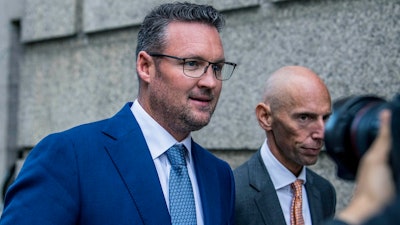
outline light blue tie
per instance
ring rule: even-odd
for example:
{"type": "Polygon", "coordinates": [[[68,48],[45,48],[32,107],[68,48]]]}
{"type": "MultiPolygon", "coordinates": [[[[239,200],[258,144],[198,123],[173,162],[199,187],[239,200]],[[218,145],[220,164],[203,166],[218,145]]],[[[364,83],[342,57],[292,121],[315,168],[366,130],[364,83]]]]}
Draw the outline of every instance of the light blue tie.
{"type": "Polygon", "coordinates": [[[196,225],[196,213],[195,204],[191,182],[189,177],[185,159],[186,149],[184,145],[180,144],[176,144],[167,150],[167,156],[170,162],[171,166],[169,181],[169,196],[170,212],[172,225],[196,225]]]}

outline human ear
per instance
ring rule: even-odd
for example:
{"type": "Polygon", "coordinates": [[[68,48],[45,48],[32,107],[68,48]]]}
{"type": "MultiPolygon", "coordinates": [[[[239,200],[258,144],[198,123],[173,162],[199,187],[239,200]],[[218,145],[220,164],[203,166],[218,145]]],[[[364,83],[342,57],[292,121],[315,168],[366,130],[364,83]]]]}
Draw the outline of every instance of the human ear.
{"type": "Polygon", "coordinates": [[[151,78],[151,76],[155,71],[155,66],[153,58],[146,52],[144,51],[140,51],[137,58],[136,65],[137,75],[138,73],[139,78],[147,83],[149,83],[151,78]]]}
{"type": "Polygon", "coordinates": [[[271,129],[272,122],[272,118],[271,113],[270,106],[264,103],[259,103],[256,107],[256,116],[258,120],[259,125],[266,131],[270,131],[272,128],[271,129]]]}

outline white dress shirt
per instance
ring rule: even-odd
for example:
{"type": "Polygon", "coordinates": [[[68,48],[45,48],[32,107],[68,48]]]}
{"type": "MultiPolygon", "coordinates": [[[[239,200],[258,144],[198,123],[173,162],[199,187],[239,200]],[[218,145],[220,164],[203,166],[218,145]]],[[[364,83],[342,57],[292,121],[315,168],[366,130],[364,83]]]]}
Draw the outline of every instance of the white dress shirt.
{"type": "MultiPolygon", "coordinates": [[[[158,174],[159,179],[167,206],[169,211],[169,175],[171,166],[166,154],[166,151],[172,146],[177,143],[177,140],[153,119],[142,107],[136,99],[132,105],[131,110],[137,121],[142,131],[158,174]]],[[[204,225],[201,200],[194,167],[191,154],[191,135],[190,135],[180,142],[187,148],[188,152],[186,159],[189,176],[192,184],[196,206],[196,216],[198,225],[204,225]]]]}
{"type": "Polygon", "coordinates": [[[268,171],[274,186],[285,218],[286,224],[290,225],[290,216],[291,206],[293,195],[290,185],[297,179],[303,180],[302,191],[302,211],[305,225],[312,225],[307,195],[304,185],[306,182],[306,171],[304,166],[298,178],[279,162],[271,152],[267,144],[267,140],[265,140],[261,148],[261,156],[264,163],[268,171]]]}

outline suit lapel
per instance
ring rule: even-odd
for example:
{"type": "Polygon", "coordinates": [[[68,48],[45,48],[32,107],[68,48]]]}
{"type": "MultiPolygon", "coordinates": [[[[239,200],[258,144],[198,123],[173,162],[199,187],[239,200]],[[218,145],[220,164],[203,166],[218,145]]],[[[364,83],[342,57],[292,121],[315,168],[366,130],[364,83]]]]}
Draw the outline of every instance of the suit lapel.
{"type": "Polygon", "coordinates": [[[311,216],[312,224],[317,224],[323,221],[322,214],[323,216],[323,209],[321,197],[321,193],[320,191],[314,183],[314,178],[309,171],[308,173],[307,171],[307,181],[305,185],[310,211],[311,216]]]}
{"type": "Polygon", "coordinates": [[[203,151],[206,151],[192,141],[192,155],[194,162],[195,169],[198,186],[201,199],[202,205],[204,224],[212,224],[221,219],[218,218],[218,213],[216,213],[216,207],[220,207],[218,202],[219,198],[218,193],[219,190],[215,190],[214,186],[212,185],[215,180],[218,179],[216,173],[209,168],[211,167],[207,165],[208,160],[204,159],[204,155],[203,151]]]}
{"type": "Polygon", "coordinates": [[[108,126],[102,131],[108,138],[105,148],[124,182],[137,209],[141,217],[144,224],[152,224],[156,225],[163,224],[169,224],[170,218],[162,190],[155,167],[145,140],[139,126],[130,109],[130,105],[128,103],[122,110],[109,120],[108,126]]]}
{"type": "Polygon", "coordinates": [[[286,224],[279,201],[278,197],[268,172],[262,160],[260,150],[249,160],[249,184],[260,193],[254,199],[258,208],[258,212],[263,219],[265,225],[269,224],[282,225],[286,225],[286,224]]]}

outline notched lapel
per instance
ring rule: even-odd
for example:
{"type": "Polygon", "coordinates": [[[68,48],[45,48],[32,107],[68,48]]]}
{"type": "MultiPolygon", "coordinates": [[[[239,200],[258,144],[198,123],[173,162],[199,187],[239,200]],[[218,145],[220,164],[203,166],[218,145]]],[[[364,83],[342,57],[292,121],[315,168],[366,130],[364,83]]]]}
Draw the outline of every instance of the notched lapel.
{"type": "Polygon", "coordinates": [[[274,224],[275,225],[286,225],[286,224],[279,201],[278,197],[269,174],[262,160],[261,154],[259,149],[252,158],[249,162],[249,177],[250,185],[258,191],[258,193],[254,200],[258,208],[259,213],[266,225],[274,224]]]}
{"type": "Polygon", "coordinates": [[[204,224],[212,224],[222,219],[218,217],[218,213],[214,210],[220,205],[218,201],[220,198],[218,192],[220,190],[215,190],[214,185],[213,187],[213,182],[217,179],[215,171],[212,171],[207,163],[209,162],[204,156],[206,155],[200,152],[207,150],[200,149],[192,140],[192,155],[193,161],[195,168],[196,176],[202,205],[204,220],[204,224]]]}
{"type": "Polygon", "coordinates": [[[130,109],[128,103],[122,110],[109,120],[108,124],[102,132],[109,137],[105,149],[126,186],[135,205],[141,217],[144,224],[152,224],[156,225],[163,224],[170,224],[170,218],[162,190],[155,167],[145,140],[139,126],[130,109]]]}
{"type": "Polygon", "coordinates": [[[314,182],[313,176],[310,175],[311,173],[307,171],[307,182],[305,183],[305,187],[307,192],[307,196],[309,204],[310,212],[313,225],[314,224],[319,224],[323,219],[322,214],[323,216],[323,211],[322,198],[320,190],[319,190],[314,182]]]}

